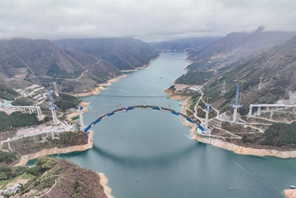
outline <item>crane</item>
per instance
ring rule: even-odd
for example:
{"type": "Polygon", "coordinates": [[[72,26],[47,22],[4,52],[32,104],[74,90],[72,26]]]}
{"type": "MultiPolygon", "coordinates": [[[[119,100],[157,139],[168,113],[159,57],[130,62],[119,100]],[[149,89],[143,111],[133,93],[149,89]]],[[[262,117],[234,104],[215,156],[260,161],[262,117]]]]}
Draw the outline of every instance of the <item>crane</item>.
{"type": "Polygon", "coordinates": [[[212,107],[208,102],[209,96],[207,99],[207,102],[204,107],[206,111],[205,122],[205,129],[208,130],[208,124],[209,116],[209,112],[212,107]]]}
{"type": "Polygon", "coordinates": [[[84,108],[83,106],[79,105],[76,107],[76,111],[77,110],[79,114],[80,126],[80,130],[82,130],[83,132],[84,128],[84,122],[82,112],[84,108]]]}

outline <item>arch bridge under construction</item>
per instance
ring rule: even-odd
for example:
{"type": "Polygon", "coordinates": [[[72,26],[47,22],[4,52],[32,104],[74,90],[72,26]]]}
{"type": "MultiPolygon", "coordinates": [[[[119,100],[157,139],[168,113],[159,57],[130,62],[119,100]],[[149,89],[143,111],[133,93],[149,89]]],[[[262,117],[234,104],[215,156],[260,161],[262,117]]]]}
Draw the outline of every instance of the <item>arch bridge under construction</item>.
{"type": "Polygon", "coordinates": [[[136,109],[149,109],[162,111],[167,112],[185,119],[187,121],[197,126],[197,127],[202,134],[203,132],[204,134],[205,130],[200,124],[198,120],[195,120],[190,118],[182,113],[181,113],[169,108],[151,105],[137,105],[135,106],[130,106],[116,109],[112,111],[101,116],[90,124],[85,128],[83,127],[85,126],[80,126],[82,127],[84,132],[88,132],[93,126],[100,122],[104,119],[108,117],[112,116],[117,113],[122,112],[127,112],[136,109]]]}

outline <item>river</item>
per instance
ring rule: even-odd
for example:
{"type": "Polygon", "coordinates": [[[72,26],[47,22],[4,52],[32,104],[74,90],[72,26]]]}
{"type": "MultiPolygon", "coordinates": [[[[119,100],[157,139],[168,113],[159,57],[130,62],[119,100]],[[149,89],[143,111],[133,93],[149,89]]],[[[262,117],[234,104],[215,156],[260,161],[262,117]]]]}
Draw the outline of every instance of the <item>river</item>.
{"type": "MultiPolygon", "coordinates": [[[[194,141],[189,138],[189,128],[185,126],[177,116],[164,112],[152,110],[136,110],[126,113],[119,113],[102,121],[93,127],[94,135],[94,148],[85,152],[60,155],[64,158],[86,168],[99,172],[103,172],[109,180],[109,185],[112,189],[112,195],[116,198],[172,198],[215,197],[225,198],[234,197],[244,198],[257,197],[263,198],[274,197],[283,197],[283,189],[287,188],[292,184],[296,184],[296,159],[282,159],[271,157],[241,156],[228,151],[194,141]]],[[[104,97],[103,95],[145,96],[164,95],[164,89],[170,87],[175,79],[186,72],[184,68],[189,64],[183,60],[187,57],[184,52],[164,52],[160,58],[152,62],[151,66],[139,71],[127,74],[127,77],[122,79],[103,90],[100,95],[82,98],[92,104],[92,111],[98,110],[100,115],[107,113],[119,107],[142,104],[149,104],[169,107],[181,112],[182,108],[179,104],[183,101],[175,101],[165,98],[136,98],[104,97]]],[[[89,112],[84,115],[84,120],[87,125],[96,119],[95,112],[89,112]]]]}

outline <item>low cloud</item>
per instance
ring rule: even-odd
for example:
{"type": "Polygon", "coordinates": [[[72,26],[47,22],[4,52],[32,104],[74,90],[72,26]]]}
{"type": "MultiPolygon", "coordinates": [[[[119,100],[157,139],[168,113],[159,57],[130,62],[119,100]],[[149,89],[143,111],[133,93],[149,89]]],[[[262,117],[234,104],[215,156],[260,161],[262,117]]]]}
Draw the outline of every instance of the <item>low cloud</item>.
{"type": "Polygon", "coordinates": [[[0,2],[0,38],[8,38],[19,37],[48,39],[73,38],[114,37],[135,37],[147,41],[156,41],[193,36],[222,36],[233,31],[251,31],[255,29],[260,25],[264,25],[267,30],[275,30],[296,31],[296,16],[295,11],[296,1],[292,0],[279,1],[277,0],[252,0],[248,1],[228,0],[186,0],[182,1],[172,0],[152,0],[148,1],[140,0],[127,0],[123,1],[117,0],[90,0],[86,1],[78,0],[41,1],[29,0],[4,0],[0,2]]]}

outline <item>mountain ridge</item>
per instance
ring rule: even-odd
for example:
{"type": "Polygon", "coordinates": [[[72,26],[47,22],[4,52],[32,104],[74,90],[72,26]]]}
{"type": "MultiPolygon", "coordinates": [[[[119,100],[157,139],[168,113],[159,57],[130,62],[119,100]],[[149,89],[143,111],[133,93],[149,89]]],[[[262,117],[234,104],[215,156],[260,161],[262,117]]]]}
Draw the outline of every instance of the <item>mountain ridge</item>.
{"type": "Polygon", "coordinates": [[[159,55],[159,52],[151,47],[147,44],[137,39],[127,37],[125,38],[103,38],[81,39],[62,39],[53,41],[53,43],[60,47],[64,49],[93,55],[104,60],[108,61],[114,65],[121,70],[126,70],[135,69],[149,63],[149,61],[155,58],[159,55]]]}
{"type": "Polygon", "coordinates": [[[233,63],[234,66],[216,76],[214,80],[205,86],[205,96],[212,97],[211,101],[218,106],[228,108],[228,106],[233,99],[235,94],[235,86],[238,84],[243,86],[243,92],[242,103],[246,105],[245,112],[247,109],[249,104],[254,103],[267,103],[272,104],[283,99],[289,99],[289,92],[296,92],[296,70],[295,72],[296,64],[296,38],[295,36],[285,42],[273,47],[268,50],[253,57],[248,58],[233,63]],[[220,98],[221,84],[224,80],[227,85],[225,96],[220,98]],[[263,77],[262,84],[260,91],[258,89],[259,81],[259,77],[263,77]]]}
{"type": "Polygon", "coordinates": [[[214,69],[226,66],[228,64],[241,58],[249,56],[255,54],[260,53],[271,48],[272,47],[284,42],[296,35],[296,32],[269,31],[264,31],[264,29],[261,25],[257,30],[251,33],[241,32],[240,33],[234,32],[230,33],[224,37],[212,43],[197,51],[198,52],[189,53],[188,58],[192,61],[197,63],[190,65],[188,67],[189,70],[201,69],[214,69]]]}
{"type": "MultiPolygon", "coordinates": [[[[128,68],[136,68],[144,65],[154,58],[159,55],[158,51],[154,50],[147,44],[139,40],[131,38],[117,38],[115,39],[94,39],[107,43],[99,46],[91,39],[89,43],[85,43],[83,39],[78,41],[86,48],[90,44],[90,51],[94,50],[91,47],[99,48],[100,52],[104,51],[104,57],[98,57],[91,54],[67,49],[63,49],[48,40],[42,39],[14,39],[0,40],[0,75],[4,84],[18,88],[31,83],[47,86],[54,81],[58,84],[60,89],[69,93],[79,93],[88,92],[99,86],[100,83],[104,83],[111,79],[123,74],[112,62],[116,63],[119,62],[126,64],[128,68]],[[103,58],[111,59],[111,62],[103,58]]],[[[80,44],[76,39],[74,45],[80,44]]],[[[10,98],[8,95],[6,98],[10,98]]]]}

